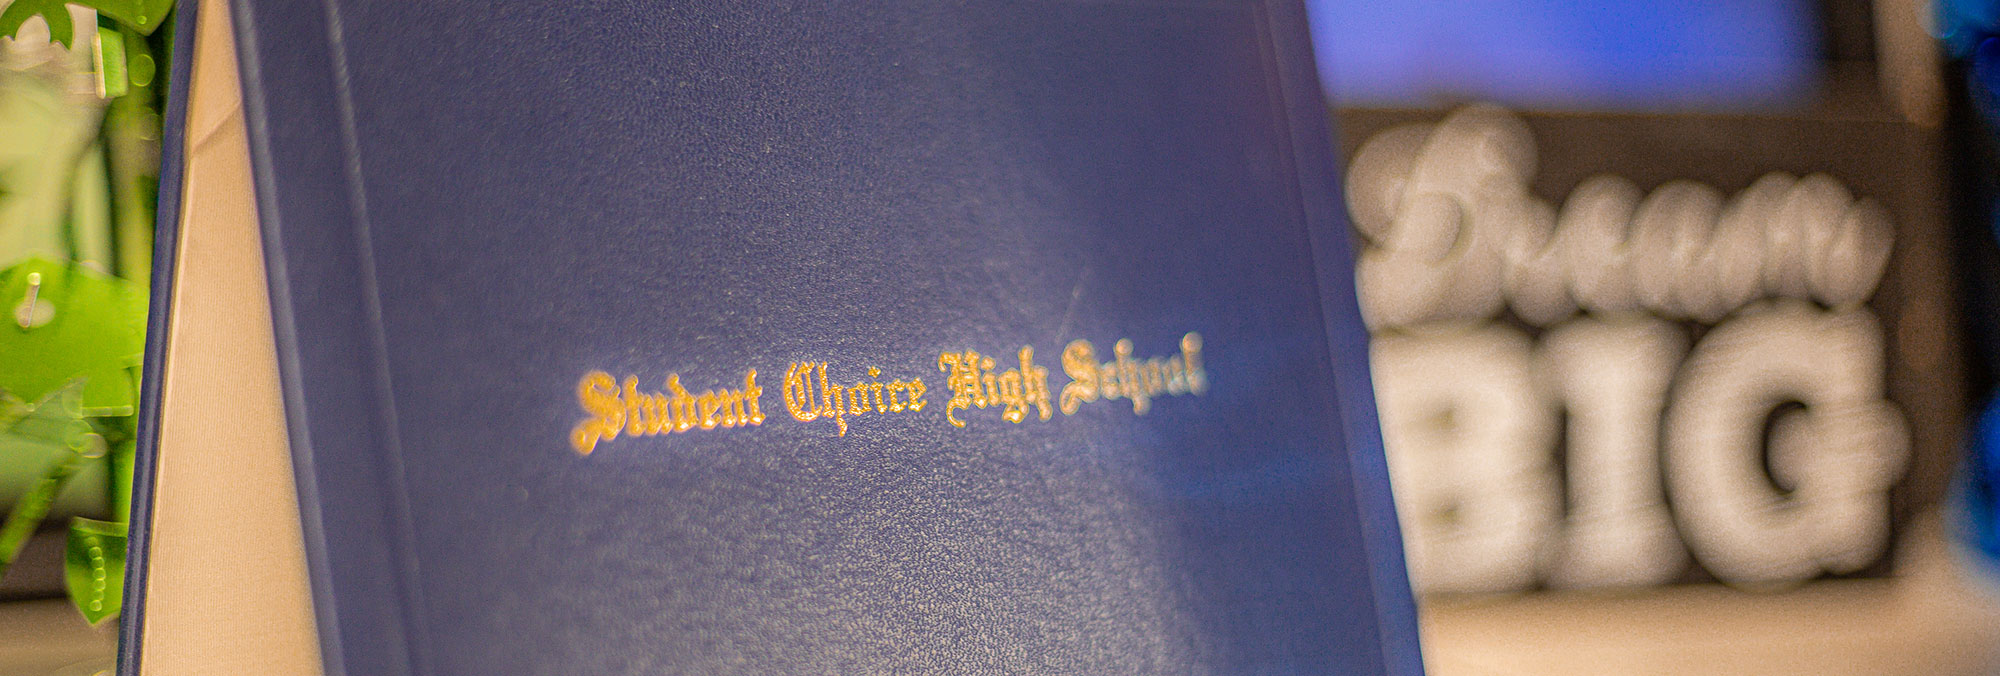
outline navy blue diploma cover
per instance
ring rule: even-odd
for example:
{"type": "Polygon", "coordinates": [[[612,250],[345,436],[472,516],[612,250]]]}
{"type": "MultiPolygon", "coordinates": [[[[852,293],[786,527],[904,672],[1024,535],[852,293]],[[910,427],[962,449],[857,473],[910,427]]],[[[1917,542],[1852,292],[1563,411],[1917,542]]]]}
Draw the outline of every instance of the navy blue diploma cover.
{"type": "Polygon", "coordinates": [[[1329,128],[1296,1],[809,2],[239,2],[234,5],[255,176],[315,604],[328,673],[406,675],[695,673],[1418,673],[1416,629],[1374,413],[1329,128]]]}

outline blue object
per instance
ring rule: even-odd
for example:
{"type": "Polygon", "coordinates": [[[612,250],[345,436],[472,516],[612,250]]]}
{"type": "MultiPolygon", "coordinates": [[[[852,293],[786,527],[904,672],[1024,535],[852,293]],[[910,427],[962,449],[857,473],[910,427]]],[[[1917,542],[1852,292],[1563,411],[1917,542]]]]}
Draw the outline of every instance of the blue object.
{"type": "MultiPolygon", "coordinates": [[[[1993,37],[2000,28],[2000,3],[1989,0],[1941,0],[1934,4],[1934,33],[1949,53],[1961,59],[1965,70],[1967,98],[1976,121],[1967,127],[1973,137],[1962,141],[1989,149],[2000,130],[2000,38],[1993,37]]],[[[1988,402],[1968,434],[1964,464],[1955,480],[1950,501],[1956,506],[1950,518],[1953,539],[1970,550],[1972,564],[1990,575],[2000,575],[2000,516],[2000,398],[1988,402]]],[[[1983,215],[1991,235],[2000,236],[2000,197],[1983,193],[1987,210],[1983,215]]],[[[1980,181],[1976,184],[1990,187],[1990,182],[1980,181]]],[[[1978,170],[1991,170],[1984,163],[1978,170]]]]}
{"type": "Polygon", "coordinates": [[[1815,3],[1798,0],[1733,0],[1725,2],[1514,0],[1310,0],[1315,46],[1331,98],[1339,105],[1406,106],[1486,100],[1519,107],[1682,111],[1692,108],[1737,110],[1783,108],[1811,101],[1821,73],[1815,3]]]}
{"type": "Polygon", "coordinates": [[[1932,31],[1952,56],[1963,57],[1969,55],[1987,38],[1996,34],[1996,28],[2000,28],[2000,3],[1993,0],[1936,0],[1932,5],[1933,12],[1932,31]]]}
{"type": "Polygon", "coordinates": [[[1966,462],[1952,491],[1959,509],[1953,528],[1956,539],[1979,554],[1991,572],[2000,572],[2000,521],[1995,520],[2000,514],[2000,406],[1990,402],[1980,414],[1972,430],[1966,462]]]}
{"type": "MultiPolygon", "coordinates": [[[[891,0],[860,11],[833,2],[600,2],[264,3],[240,1],[235,18],[313,588],[328,665],[354,675],[705,673],[1420,673],[1416,626],[1374,413],[1334,155],[1297,2],[949,3],[891,0]],[[1104,359],[1124,337],[1141,357],[1171,353],[1189,331],[1203,336],[1206,393],[1157,399],[1143,417],[1123,400],[1011,424],[989,409],[949,426],[941,352],[974,349],[1008,358],[1031,345],[1057,390],[1072,379],[1058,357],[1072,340],[1093,340],[1104,359]],[[758,369],[767,421],[758,427],[619,439],[582,456],[572,450],[580,375],[639,374],[651,391],[671,372],[700,390],[740,378],[758,369]],[[922,416],[860,418],[844,433],[791,418],[779,389],[788,363],[830,361],[836,381],[922,377],[932,397],[922,416]]],[[[140,641],[127,641],[126,673],[136,673],[140,641]]]]}
{"type": "Polygon", "coordinates": [[[1990,136],[2000,131],[2000,38],[1984,37],[1966,57],[1968,85],[1967,92],[1973,108],[1983,125],[1979,130],[1990,136]]]}

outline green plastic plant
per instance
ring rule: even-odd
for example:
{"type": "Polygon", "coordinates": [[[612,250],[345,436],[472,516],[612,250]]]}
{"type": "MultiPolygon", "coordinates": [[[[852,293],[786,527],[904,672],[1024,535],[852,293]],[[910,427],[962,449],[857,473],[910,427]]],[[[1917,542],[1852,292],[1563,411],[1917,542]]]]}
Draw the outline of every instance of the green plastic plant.
{"type": "Polygon", "coordinates": [[[117,614],[121,600],[136,424],[138,371],[143,350],[161,133],[160,92],[171,41],[169,22],[173,0],[13,0],[0,15],[0,47],[38,49],[57,55],[24,67],[0,68],[0,77],[54,85],[12,87],[26,94],[0,97],[0,103],[50,101],[25,115],[54,118],[43,127],[7,125],[11,112],[0,108],[0,468],[29,468],[26,476],[0,478],[20,483],[20,494],[0,522],[0,579],[4,577],[29,538],[57,506],[95,483],[108,519],[72,518],[64,563],[69,597],[93,625],[117,614]],[[90,55],[89,78],[95,97],[68,89],[63,60],[85,51],[90,55]],[[96,127],[65,145],[62,129],[96,127]],[[11,162],[29,171],[11,171],[6,145],[26,146],[11,162]],[[46,27],[45,38],[27,35],[27,26],[46,27]],[[95,28],[78,31],[79,18],[94,19],[95,28]]]}

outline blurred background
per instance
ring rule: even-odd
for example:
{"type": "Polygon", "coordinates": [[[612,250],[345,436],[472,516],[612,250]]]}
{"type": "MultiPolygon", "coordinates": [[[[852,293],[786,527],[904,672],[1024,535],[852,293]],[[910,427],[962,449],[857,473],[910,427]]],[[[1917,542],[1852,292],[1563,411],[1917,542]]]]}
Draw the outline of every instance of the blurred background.
{"type": "Polygon", "coordinates": [[[1996,446],[1981,416],[1993,391],[2000,275],[1994,237],[1993,33],[2000,2],[1740,0],[1730,2],[1396,1],[1311,0],[1315,43],[1346,166],[1344,189],[1358,240],[1357,284],[1372,343],[1375,385],[1413,584],[1419,594],[1427,665],[1438,674],[1661,673],[2000,673],[2000,545],[1993,522],[1996,446]]]}
{"type": "Polygon", "coordinates": [[[169,55],[171,0],[97,0],[76,4],[50,0],[0,2],[0,311],[0,528],[0,674],[83,676],[111,670],[122,586],[139,383],[152,259],[165,75],[169,55]]]}
{"type": "MultiPolygon", "coordinates": [[[[2000,256],[1995,223],[2000,3],[1915,0],[1598,0],[1307,0],[1355,225],[1356,271],[1413,587],[1419,592],[1427,666],[1436,674],[2000,674],[2000,414],[1987,413],[2000,360],[2000,256]]],[[[0,84],[0,381],[0,673],[97,673],[109,668],[129,489],[136,377],[143,336],[172,0],[1,1],[0,84]]]]}

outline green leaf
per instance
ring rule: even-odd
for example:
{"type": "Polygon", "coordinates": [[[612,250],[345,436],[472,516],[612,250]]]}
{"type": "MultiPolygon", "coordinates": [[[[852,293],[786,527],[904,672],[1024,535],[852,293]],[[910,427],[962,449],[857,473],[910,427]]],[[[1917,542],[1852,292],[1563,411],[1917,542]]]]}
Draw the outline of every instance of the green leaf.
{"type": "Polygon", "coordinates": [[[73,0],[72,4],[88,7],[131,27],[146,35],[150,35],[162,24],[165,17],[174,4],[174,0],[73,0]]]}
{"type": "Polygon", "coordinates": [[[42,16],[48,26],[51,39],[67,48],[73,46],[73,25],[69,11],[62,0],[14,0],[4,11],[0,11],[0,36],[16,37],[20,28],[31,17],[42,16]]]}
{"type": "Polygon", "coordinates": [[[111,515],[120,521],[130,521],[132,482],[135,468],[136,440],[129,439],[114,446],[107,457],[109,461],[107,488],[107,497],[111,515]]]}
{"type": "Polygon", "coordinates": [[[86,383],[80,378],[71,381],[34,403],[23,402],[10,393],[0,394],[0,439],[15,444],[29,444],[69,451],[80,455],[87,454],[93,429],[84,419],[81,402],[86,383]]]}
{"type": "Polygon", "coordinates": [[[133,414],[136,402],[130,367],[137,365],[143,356],[146,292],[135,284],[82,266],[32,258],[0,272],[0,390],[26,400],[38,399],[80,377],[85,379],[79,403],[82,416],[116,416],[133,414]],[[39,280],[33,308],[27,308],[31,278],[39,280]]]}
{"type": "Polygon", "coordinates": [[[131,85],[138,87],[144,87],[151,84],[156,74],[156,64],[150,53],[144,52],[144,41],[134,41],[138,44],[128,45],[128,71],[131,85]]]}
{"type": "Polygon", "coordinates": [[[51,468],[29,493],[23,496],[9,512],[4,523],[0,523],[0,578],[3,578],[29,537],[39,527],[62,488],[88,461],[80,455],[65,455],[51,468]]]}
{"type": "Polygon", "coordinates": [[[143,35],[150,35],[161,26],[174,4],[173,0],[45,0],[15,0],[0,12],[0,36],[16,37],[20,28],[30,17],[41,16],[48,23],[51,39],[67,48],[73,47],[74,27],[66,4],[73,4],[91,9],[134,29],[143,35]]]}
{"type": "Polygon", "coordinates": [[[93,55],[98,93],[101,98],[115,98],[127,94],[130,89],[131,81],[129,74],[124,34],[111,27],[100,25],[97,29],[93,55]]]}
{"type": "Polygon", "coordinates": [[[46,516],[69,480],[104,452],[103,437],[94,433],[81,416],[79,404],[84,383],[75,380],[32,405],[8,394],[0,393],[0,441],[56,450],[51,457],[51,463],[41,477],[13,506],[0,526],[0,580],[4,576],[28,539],[46,516]]]}
{"type": "MultiPolygon", "coordinates": [[[[83,383],[80,379],[32,404],[0,391],[0,505],[21,503],[27,497],[52,488],[54,502],[40,513],[85,514],[112,513],[111,508],[111,463],[107,460],[84,462],[78,456],[96,455],[103,446],[131,447],[130,434],[120,429],[95,427],[91,422],[131,422],[132,418],[82,418],[79,404],[83,383]],[[51,467],[72,462],[81,464],[61,485],[49,486],[43,482],[51,467]]],[[[4,564],[12,551],[0,536],[0,564],[4,564]]],[[[24,526],[31,529],[44,517],[39,515],[24,526]]]]}
{"type": "Polygon", "coordinates": [[[121,602],[127,544],[127,524],[80,518],[72,519],[65,559],[65,575],[70,598],[88,622],[94,625],[118,613],[121,602]]]}

